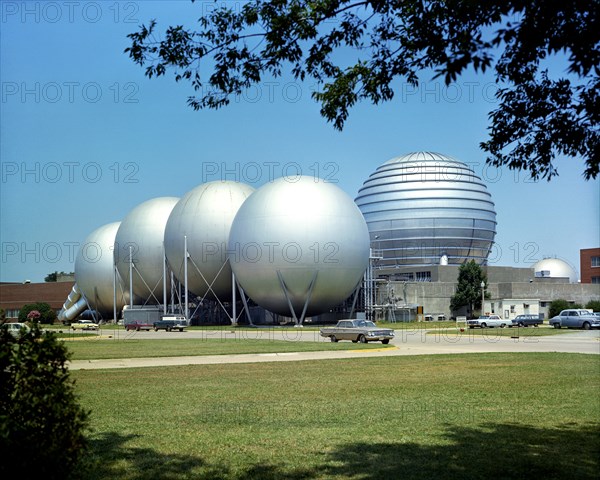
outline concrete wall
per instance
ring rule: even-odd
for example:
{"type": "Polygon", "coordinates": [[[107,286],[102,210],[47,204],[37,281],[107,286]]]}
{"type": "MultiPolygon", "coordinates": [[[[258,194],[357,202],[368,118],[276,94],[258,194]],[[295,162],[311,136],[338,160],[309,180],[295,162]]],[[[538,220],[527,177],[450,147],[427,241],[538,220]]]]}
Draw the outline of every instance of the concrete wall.
{"type": "MultiPolygon", "coordinates": [[[[594,284],[576,284],[568,283],[568,279],[552,278],[534,278],[533,268],[489,267],[484,267],[488,276],[487,290],[493,302],[499,302],[503,300],[512,301],[514,305],[528,303],[532,305],[535,301],[539,308],[539,313],[543,313],[547,316],[548,305],[552,300],[561,299],[584,305],[591,300],[600,300],[600,285],[594,284]]],[[[435,265],[430,267],[432,282],[405,282],[391,281],[378,284],[377,304],[384,304],[392,300],[399,305],[423,305],[425,314],[443,313],[449,318],[453,315],[450,311],[450,299],[454,295],[457,283],[458,266],[443,266],[435,265]]],[[[399,273],[405,271],[418,271],[414,269],[406,268],[395,270],[399,273]]],[[[538,313],[533,311],[530,306],[530,313],[538,313]]],[[[422,267],[417,270],[422,272],[422,267]]]]}

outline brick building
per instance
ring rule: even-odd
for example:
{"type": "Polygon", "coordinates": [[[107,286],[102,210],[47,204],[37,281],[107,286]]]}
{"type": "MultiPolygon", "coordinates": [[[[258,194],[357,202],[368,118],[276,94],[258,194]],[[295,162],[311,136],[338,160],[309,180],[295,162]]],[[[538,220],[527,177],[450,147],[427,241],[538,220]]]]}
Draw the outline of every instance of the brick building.
{"type": "Polygon", "coordinates": [[[19,311],[24,305],[33,303],[42,302],[47,303],[58,313],[61,309],[74,284],[74,281],[63,281],[61,282],[33,283],[0,283],[0,306],[6,313],[7,320],[13,321],[18,318],[19,311]]]}
{"type": "Polygon", "coordinates": [[[581,283],[585,283],[600,284],[600,248],[592,248],[588,249],[584,249],[580,250],[580,273],[581,283]]]}

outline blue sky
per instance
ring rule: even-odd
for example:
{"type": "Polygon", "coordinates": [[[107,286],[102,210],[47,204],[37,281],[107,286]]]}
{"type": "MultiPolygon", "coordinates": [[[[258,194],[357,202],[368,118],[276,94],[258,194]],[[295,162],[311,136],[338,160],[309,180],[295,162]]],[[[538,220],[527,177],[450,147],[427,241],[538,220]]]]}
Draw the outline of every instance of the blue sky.
{"type": "Polygon", "coordinates": [[[498,227],[491,265],[527,266],[547,256],[563,258],[579,271],[579,249],[600,246],[600,190],[598,181],[583,181],[583,161],[558,160],[559,178],[533,183],[526,174],[486,167],[478,143],[486,139],[487,115],[495,106],[493,76],[468,73],[450,88],[425,76],[419,91],[399,82],[395,100],[377,107],[364,103],[354,108],[343,132],[336,131],[319,116],[319,106],[310,99],[311,83],[296,83],[289,77],[279,78],[250,90],[222,110],[193,112],[185,103],[191,89],[187,83],[176,84],[171,75],[152,81],[122,52],[128,45],[126,35],[156,17],[161,31],[169,24],[190,23],[213,5],[209,2],[17,2],[3,1],[0,31],[1,129],[0,230],[2,251],[0,281],[41,281],[49,271],[72,271],[75,251],[89,233],[103,224],[121,220],[137,204],[157,196],[181,196],[200,183],[222,178],[242,180],[257,187],[276,177],[297,172],[330,178],[354,198],[363,181],[385,160],[413,151],[428,150],[448,154],[473,166],[475,173],[485,180],[496,206],[498,227]]]}

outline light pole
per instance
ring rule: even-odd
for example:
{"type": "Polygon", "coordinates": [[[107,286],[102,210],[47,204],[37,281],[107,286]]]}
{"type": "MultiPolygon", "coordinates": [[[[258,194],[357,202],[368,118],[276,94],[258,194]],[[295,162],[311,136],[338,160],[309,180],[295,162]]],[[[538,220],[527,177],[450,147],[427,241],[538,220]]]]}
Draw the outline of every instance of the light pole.
{"type": "Polygon", "coordinates": [[[482,302],[481,303],[481,315],[484,315],[484,296],[485,282],[482,280],[480,285],[481,289],[482,302]]]}

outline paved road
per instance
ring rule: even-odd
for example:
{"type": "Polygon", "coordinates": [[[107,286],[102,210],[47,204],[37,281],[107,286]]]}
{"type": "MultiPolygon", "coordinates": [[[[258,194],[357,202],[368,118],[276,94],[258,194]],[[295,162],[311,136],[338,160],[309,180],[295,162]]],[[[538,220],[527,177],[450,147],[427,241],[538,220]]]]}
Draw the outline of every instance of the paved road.
{"type": "MultiPolygon", "coordinates": [[[[153,366],[195,365],[317,360],[330,359],[379,357],[410,355],[473,353],[498,352],[552,352],[600,354],[600,331],[578,331],[558,335],[511,338],[496,336],[493,328],[487,336],[469,335],[468,332],[451,334],[428,334],[423,330],[406,329],[396,331],[396,338],[392,343],[395,348],[365,350],[285,353],[172,357],[102,360],[83,360],[70,362],[70,370],[87,369],[125,368],[153,366]]],[[[125,339],[130,338],[140,339],[147,338],[235,338],[240,341],[244,339],[281,340],[294,341],[328,341],[319,336],[318,332],[294,330],[258,329],[253,331],[235,330],[172,332],[138,332],[127,334],[122,331],[113,331],[113,338],[125,339]]],[[[102,335],[111,334],[105,330],[102,335]]]]}

